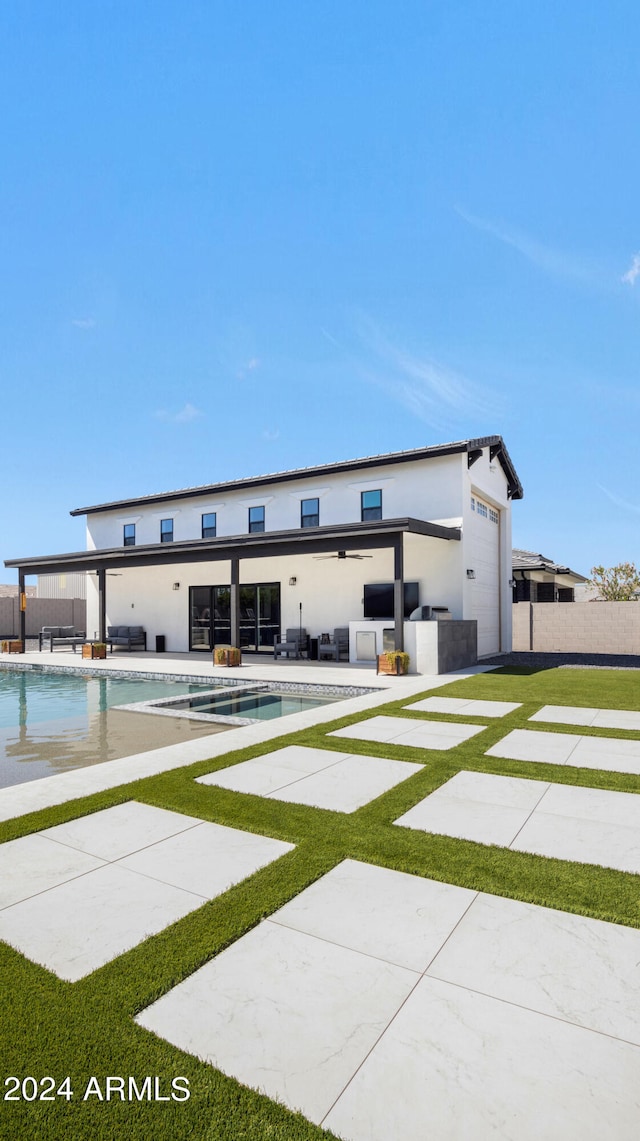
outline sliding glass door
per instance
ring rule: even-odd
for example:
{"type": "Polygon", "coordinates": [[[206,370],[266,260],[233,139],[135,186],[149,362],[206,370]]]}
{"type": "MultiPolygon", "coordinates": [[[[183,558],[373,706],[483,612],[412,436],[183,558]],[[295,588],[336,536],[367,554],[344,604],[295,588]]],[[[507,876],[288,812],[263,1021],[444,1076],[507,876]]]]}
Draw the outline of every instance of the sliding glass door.
{"type": "MultiPolygon", "coordinates": [[[[248,652],[268,652],[280,635],[280,583],[275,583],[243,585],[239,587],[240,630],[239,634],[240,648],[248,652]]],[[[191,617],[190,650],[211,651],[215,645],[229,645],[231,637],[230,586],[200,586],[190,588],[190,611],[191,617]]]]}

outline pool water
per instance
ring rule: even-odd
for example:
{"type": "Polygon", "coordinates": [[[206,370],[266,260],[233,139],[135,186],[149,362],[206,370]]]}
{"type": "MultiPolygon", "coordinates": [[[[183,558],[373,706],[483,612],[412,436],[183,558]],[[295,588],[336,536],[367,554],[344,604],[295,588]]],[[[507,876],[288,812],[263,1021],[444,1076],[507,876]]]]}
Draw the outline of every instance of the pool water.
{"type": "Polygon", "coordinates": [[[126,756],[226,730],[228,726],[176,718],[157,718],[144,713],[125,712],[114,707],[130,703],[211,690],[210,685],[131,678],[101,677],[34,671],[0,670],[0,788],[126,756]]]}
{"type": "Polygon", "coordinates": [[[326,705],[341,699],[335,696],[325,697],[315,695],[284,692],[245,689],[240,693],[229,692],[194,696],[163,703],[163,710],[172,709],[185,712],[266,720],[273,719],[326,705]]]}

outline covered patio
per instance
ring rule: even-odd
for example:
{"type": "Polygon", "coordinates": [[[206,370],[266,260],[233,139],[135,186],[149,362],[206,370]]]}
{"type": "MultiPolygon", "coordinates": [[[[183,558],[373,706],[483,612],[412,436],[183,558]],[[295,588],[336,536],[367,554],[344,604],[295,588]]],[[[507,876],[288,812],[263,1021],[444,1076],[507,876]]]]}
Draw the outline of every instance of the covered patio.
{"type": "MultiPolygon", "coordinates": [[[[395,650],[404,650],[404,633],[405,537],[453,542],[460,542],[460,528],[408,517],[404,518],[198,540],[93,550],[8,560],[4,564],[18,570],[19,590],[26,603],[25,584],[27,576],[84,571],[97,576],[97,639],[106,641],[108,608],[107,577],[124,577],[127,571],[142,568],[161,570],[174,567],[196,569],[198,565],[226,562],[230,570],[230,604],[229,641],[231,645],[240,645],[241,616],[240,611],[241,565],[245,560],[268,559],[286,559],[280,571],[282,579],[288,578],[292,559],[299,555],[348,559],[355,556],[368,557],[374,552],[391,551],[393,562],[393,625],[395,650]]],[[[26,609],[21,607],[19,636],[25,652],[26,632],[26,609]]],[[[122,615],[109,616],[109,625],[122,619],[122,615]]]]}

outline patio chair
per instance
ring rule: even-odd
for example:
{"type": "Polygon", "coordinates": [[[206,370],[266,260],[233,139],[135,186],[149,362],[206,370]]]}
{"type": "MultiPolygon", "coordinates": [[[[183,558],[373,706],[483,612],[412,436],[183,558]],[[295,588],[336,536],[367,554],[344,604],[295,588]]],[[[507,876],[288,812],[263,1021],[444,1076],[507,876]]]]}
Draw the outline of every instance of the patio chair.
{"type": "Polygon", "coordinates": [[[275,642],[273,647],[274,653],[274,658],[281,656],[288,657],[300,658],[303,652],[307,652],[308,646],[308,637],[306,628],[288,628],[286,632],[285,640],[275,642]]]}
{"type": "Polygon", "coordinates": [[[319,660],[326,658],[331,660],[340,661],[341,657],[349,657],[349,628],[336,628],[333,633],[333,637],[327,642],[323,641],[321,637],[318,647],[318,654],[319,660]]]}

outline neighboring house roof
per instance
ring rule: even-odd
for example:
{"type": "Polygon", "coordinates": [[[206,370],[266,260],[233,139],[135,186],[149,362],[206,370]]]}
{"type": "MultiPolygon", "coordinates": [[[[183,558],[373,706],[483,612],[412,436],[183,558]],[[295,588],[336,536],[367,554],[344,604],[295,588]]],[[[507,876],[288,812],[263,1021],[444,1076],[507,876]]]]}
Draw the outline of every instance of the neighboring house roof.
{"type": "Polygon", "coordinates": [[[104,503],[75,509],[69,513],[73,516],[82,515],[115,509],[162,502],[179,498],[190,498],[275,483],[383,466],[467,452],[469,467],[478,458],[484,448],[489,448],[491,460],[497,459],[504,470],[511,498],[520,500],[523,496],[523,489],[501,436],[496,435],[433,446],[343,461],[219,483],[191,487],[155,494],[104,503]]]}
{"type": "Polygon", "coordinates": [[[553,562],[553,560],[541,554],[519,549],[512,549],[512,569],[520,571],[543,571],[559,575],[570,575],[578,582],[588,582],[587,578],[565,566],[553,562]]]}
{"type": "MultiPolygon", "coordinates": [[[[18,597],[19,588],[17,584],[0,584],[0,597],[18,597]]],[[[36,597],[37,590],[36,586],[25,586],[25,592],[28,597],[36,597]]]]}

